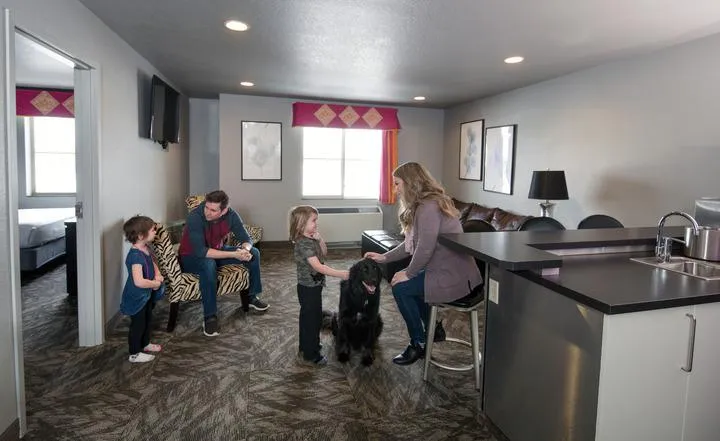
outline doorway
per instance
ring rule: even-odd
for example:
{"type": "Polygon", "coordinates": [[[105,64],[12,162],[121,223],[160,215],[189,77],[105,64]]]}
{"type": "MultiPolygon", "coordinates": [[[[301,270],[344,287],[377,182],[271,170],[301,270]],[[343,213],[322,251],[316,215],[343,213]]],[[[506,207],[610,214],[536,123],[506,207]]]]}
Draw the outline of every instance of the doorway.
{"type": "MultiPolygon", "coordinates": [[[[76,58],[54,45],[35,36],[27,30],[16,28],[10,11],[2,8],[2,20],[0,24],[0,49],[3,85],[0,100],[4,104],[3,137],[0,147],[4,161],[2,177],[7,191],[0,194],[3,217],[0,227],[7,226],[7,230],[0,240],[1,248],[5,249],[3,256],[9,263],[7,272],[0,275],[0,286],[7,286],[10,293],[13,334],[15,385],[21,437],[26,433],[25,389],[24,374],[22,302],[20,284],[20,248],[18,214],[19,185],[15,88],[16,49],[15,40],[22,37],[40,45],[45,49],[69,61],[72,65],[75,124],[76,208],[76,253],[79,270],[77,281],[77,311],[78,337],[75,343],[80,346],[100,345],[104,340],[102,302],[100,230],[99,225],[99,117],[100,101],[98,69],[76,58]]],[[[4,348],[7,342],[2,339],[0,347],[4,348]]]]}

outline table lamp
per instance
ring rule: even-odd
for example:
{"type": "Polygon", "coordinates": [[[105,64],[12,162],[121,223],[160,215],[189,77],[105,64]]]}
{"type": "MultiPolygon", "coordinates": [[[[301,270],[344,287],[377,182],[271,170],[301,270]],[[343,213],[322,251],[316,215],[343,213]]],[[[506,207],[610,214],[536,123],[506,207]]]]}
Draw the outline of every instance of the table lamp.
{"type": "Polygon", "coordinates": [[[564,171],[557,171],[545,170],[543,171],[533,171],[532,179],[528,196],[528,198],[533,199],[546,200],[539,204],[541,216],[548,217],[552,217],[552,211],[554,204],[549,200],[565,200],[569,199],[568,194],[564,171]]]}

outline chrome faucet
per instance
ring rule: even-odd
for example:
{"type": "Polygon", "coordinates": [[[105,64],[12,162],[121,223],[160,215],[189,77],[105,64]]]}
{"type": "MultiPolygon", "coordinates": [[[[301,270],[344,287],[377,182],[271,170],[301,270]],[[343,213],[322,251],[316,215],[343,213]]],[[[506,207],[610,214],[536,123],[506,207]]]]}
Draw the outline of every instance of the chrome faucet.
{"type": "Polygon", "coordinates": [[[689,221],[692,225],[693,233],[696,237],[699,233],[699,226],[695,219],[690,215],[684,212],[674,211],[663,216],[658,223],[658,228],[655,251],[655,256],[658,262],[669,262],[671,257],[672,247],[672,242],[676,242],[686,244],[686,241],[663,235],[664,225],[668,217],[675,215],[683,217],[689,221]]]}

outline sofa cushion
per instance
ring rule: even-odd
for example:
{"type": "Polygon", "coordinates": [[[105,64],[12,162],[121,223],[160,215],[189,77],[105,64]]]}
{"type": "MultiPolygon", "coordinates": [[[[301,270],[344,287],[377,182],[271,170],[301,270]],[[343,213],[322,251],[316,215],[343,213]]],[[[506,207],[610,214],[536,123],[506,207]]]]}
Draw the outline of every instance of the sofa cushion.
{"type": "Polygon", "coordinates": [[[452,201],[455,207],[459,211],[460,219],[461,223],[463,223],[467,220],[467,216],[473,204],[471,203],[460,201],[452,197],[452,201]]]}
{"type": "MultiPolygon", "coordinates": [[[[497,209],[494,207],[489,207],[473,203],[466,217],[465,221],[468,221],[477,219],[485,221],[491,223],[494,214],[497,209]]],[[[463,221],[460,222],[463,223],[463,221]]]]}
{"type": "Polygon", "coordinates": [[[498,207],[493,214],[490,224],[497,230],[517,230],[523,222],[531,216],[526,216],[506,211],[498,207]]]}

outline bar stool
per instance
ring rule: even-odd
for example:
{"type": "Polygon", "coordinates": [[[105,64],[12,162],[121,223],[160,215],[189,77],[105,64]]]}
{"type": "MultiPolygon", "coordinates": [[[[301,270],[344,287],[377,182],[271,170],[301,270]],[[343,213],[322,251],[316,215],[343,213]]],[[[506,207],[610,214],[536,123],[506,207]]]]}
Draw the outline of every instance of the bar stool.
{"type": "Polygon", "coordinates": [[[475,289],[469,294],[462,298],[451,302],[431,305],[428,334],[430,336],[434,335],[438,310],[443,309],[453,310],[470,314],[470,328],[471,342],[456,338],[446,337],[445,341],[461,344],[472,348],[472,353],[477,355],[473,357],[473,364],[454,366],[442,363],[432,359],[433,342],[433,338],[426,338],[426,350],[423,380],[427,382],[429,368],[431,363],[440,368],[453,371],[468,371],[474,369],[475,377],[475,389],[480,390],[480,367],[482,354],[480,352],[479,329],[479,320],[478,311],[484,299],[484,291],[482,285],[475,289]]]}

